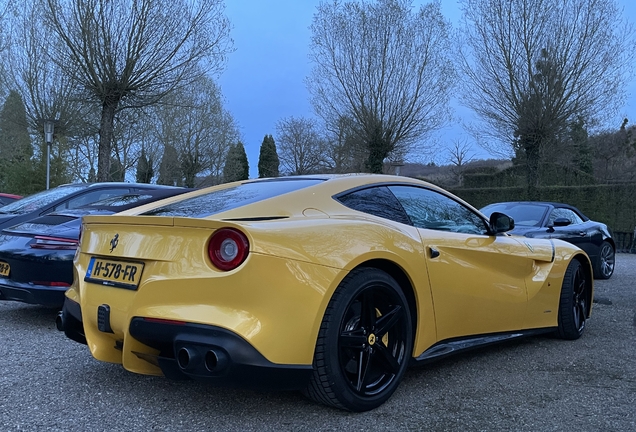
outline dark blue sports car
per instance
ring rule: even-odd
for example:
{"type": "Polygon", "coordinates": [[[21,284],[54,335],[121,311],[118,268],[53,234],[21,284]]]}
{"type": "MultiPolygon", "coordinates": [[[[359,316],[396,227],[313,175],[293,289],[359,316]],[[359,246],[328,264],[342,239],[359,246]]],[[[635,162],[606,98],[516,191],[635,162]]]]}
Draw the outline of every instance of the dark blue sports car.
{"type": "Polygon", "coordinates": [[[551,238],[560,239],[574,244],[585,251],[589,257],[594,267],[594,277],[598,279],[607,279],[612,276],[615,265],[615,253],[616,247],[611,230],[605,224],[591,220],[575,207],[563,203],[527,201],[529,202],[509,202],[493,203],[482,208],[481,212],[488,216],[494,212],[500,212],[506,214],[514,219],[515,228],[508,233],[534,238],[551,238]]]}
{"type": "Polygon", "coordinates": [[[64,300],[64,293],[73,281],[72,263],[79,241],[82,216],[91,214],[111,214],[151,202],[187,192],[193,189],[159,186],[159,189],[150,189],[153,185],[148,185],[131,192],[129,188],[125,194],[109,195],[104,199],[76,209],[68,209],[46,214],[31,220],[6,228],[0,232],[0,300],[11,300],[60,308],[64,300]]]}

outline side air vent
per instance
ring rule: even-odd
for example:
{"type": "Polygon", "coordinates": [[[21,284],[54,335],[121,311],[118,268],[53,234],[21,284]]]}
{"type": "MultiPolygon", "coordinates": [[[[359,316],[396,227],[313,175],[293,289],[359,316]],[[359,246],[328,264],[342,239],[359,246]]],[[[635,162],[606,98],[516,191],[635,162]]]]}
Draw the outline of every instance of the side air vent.
{"type": "Polygon", "coordinates": [[[59,225],[76,219],[78,218],[73,216],[57,215],[46,215],[33,220],[29,222],[33,224],[52,225],[59,225]]]}

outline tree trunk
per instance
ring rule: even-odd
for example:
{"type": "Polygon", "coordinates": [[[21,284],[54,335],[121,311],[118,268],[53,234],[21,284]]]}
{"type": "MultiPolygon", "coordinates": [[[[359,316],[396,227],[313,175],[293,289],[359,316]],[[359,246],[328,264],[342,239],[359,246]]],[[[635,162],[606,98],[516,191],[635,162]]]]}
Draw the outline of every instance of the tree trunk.
{"type": "Polygon", "coordinates": [[[382,137],[380,133],[376,133],[368,142],[369,153],[366,165],[370,173],[381,174],[383,173],[383,164],[384,160],[389,154],[391,150],[391,145],[382,137]]]}
{"type": "Polygon", "coordinates": [[[102,106],[102,112],[100,126],[100,134],[98,156],[98,161],[97,182],[103,182],[110,181],[110,162],[111,150],[114,132],[114,115],[119,102],[105,101],[102,106]]]}

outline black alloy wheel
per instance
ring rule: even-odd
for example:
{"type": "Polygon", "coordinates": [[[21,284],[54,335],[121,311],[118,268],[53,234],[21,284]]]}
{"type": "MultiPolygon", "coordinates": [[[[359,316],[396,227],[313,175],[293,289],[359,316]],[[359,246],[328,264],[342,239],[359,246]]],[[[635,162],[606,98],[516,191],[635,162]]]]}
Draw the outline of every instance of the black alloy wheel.
{"type": "Polygon", "coordinates": [[[612,275],[614,271],[615,263],[615,251],[611,244],[607,241],[603,241],[600,248],[599,256],[597,266],[596,277],[599,279],[609,279],[612,275]]]}
{"type": "Polygon", "coordinates": [[[561,293],[559,309],[558,326],[558,334],[560,338],[571,340],[578,339],[584,331],[590,308],[590,285],[586,271],[578,260],[573,259],[568,266],[564,278],[561,293]]]}
{"type": "Polygon", "coordinates": [[[322,322],[314,357],[314,374],[305,393],[312,399],[325,404],[352,411],[364,411],[376,408],[385,402],[396,389],[412,356],[413,342],[413,333],[410,310],[406,299],[398,283],[383,271],[371,268],[363,268],[354,271],[344,279],[332,297],[322,322]]]}

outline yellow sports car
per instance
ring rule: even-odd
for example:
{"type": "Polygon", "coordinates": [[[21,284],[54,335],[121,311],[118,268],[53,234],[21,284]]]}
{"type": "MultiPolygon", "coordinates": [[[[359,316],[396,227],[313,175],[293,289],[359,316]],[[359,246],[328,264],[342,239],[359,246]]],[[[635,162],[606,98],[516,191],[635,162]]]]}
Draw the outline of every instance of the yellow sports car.
{"type": "Polygon", "coordinates": [[[592,268],[585,252],[563,241],[508,236],[514,222],[505,214],[493,213],[488,221],[478,210],[436,186],[410,178],[381,175],[318,175],[244,181],[198,190],[110,216],[88,216],[84,219],[79,250],[75,258],[75,281],[69,289],[57,325],[68,337],[87,344],[95,359],[122,364],[128,371],[178,378],[206,378],[221,384],[284,389],[301,389],[314,401],[353,411],[371,410],[390,398],[408,366],[478,346],[549,331],[567,340],[580,337],[591,311],[593,289],[592,268]]]}

